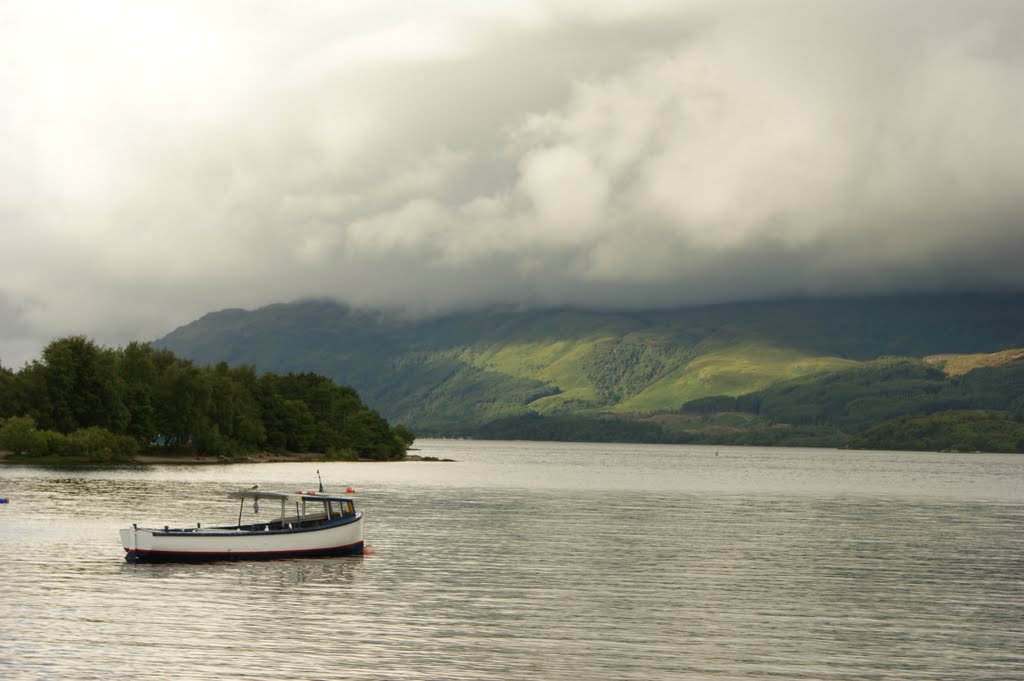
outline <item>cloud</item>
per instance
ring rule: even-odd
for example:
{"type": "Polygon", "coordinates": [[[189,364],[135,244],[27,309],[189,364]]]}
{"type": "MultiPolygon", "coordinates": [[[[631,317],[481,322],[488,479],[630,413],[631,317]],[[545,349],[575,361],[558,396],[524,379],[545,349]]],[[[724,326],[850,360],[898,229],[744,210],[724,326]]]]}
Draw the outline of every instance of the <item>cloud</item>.
{"type": "Polygon", "coordinates": [[[535,238],[546,238],[572,246],[603,220],[609,189],[607,179],[582,150],[563,145],[530,152],[520,163],[520,188],[531,204],[537,228],[535,238]]]}
{"type": "Polygon", "coordinates": [[[156,337],[213,309],[330,295],[354,304],[400,306],[422,313],[495,302],[626,306],[685,304],[769,296],[1024,286],[1024,137],[1017,132],[1024,117],[1024,7],[1016,2],[694,1],[604,5],[577,2],[453,3],[428,7],[412,2],[267,4],[235,3],[6,3],[10,27],[0,48],[0,131],[8,149],[0,158],[0,301],[0,362],[15,367],[56,336],[82,332],[110,344],[156,337]]]}

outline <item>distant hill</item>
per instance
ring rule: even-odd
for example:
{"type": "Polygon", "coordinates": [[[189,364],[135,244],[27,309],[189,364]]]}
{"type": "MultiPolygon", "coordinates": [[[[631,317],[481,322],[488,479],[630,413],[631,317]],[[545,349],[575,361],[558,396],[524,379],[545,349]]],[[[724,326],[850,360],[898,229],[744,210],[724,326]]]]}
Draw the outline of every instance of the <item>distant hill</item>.
{"type": "Polygon", "coordinates": [[[1024,366],[1024,349],[1018,348],[1012,348],[1001,352],[972,354],[946,354],[926,356],[924,360],[929,363],[937,365],[950,376],[962,375],[981,367],[1020,366],[1024,366]]]}
{"type": "MultiPolygon", "coordinates": [[[[524,436],[538,428],[545,438],[562,433],[585,440],[589,428],[599,439],[614,439],[615,424],[621,424],[622,439],[740,441],[746,437],[773,442],[796,436],[808,444],[835,444],[885,419],[913,412],[933,388],[949,398],[951,386],[981,367],[1005,377],[1005,390],[1024,394],[1019,348],[1024,348],[1024,295],[961,295],[822,299],[728,304],[663,310],[611,312],[568,308],[530,311],[494,308],[415,321],[376,310],[358,310],[327,301],[309,301],[211,313],[153,343],[202,364],[243,364],[274,373],[313,371],[355,388],[370,407],[422,434],[524,436]],[[914,386],[905,404],[876,405],[887,381],[914,386]],[[813,419],[793,419],[792,406],[772,390],[810,400],[806,410],[820,414],[813,419]],[[838,413],[843,394],[859,401],[865,418],[838,413]],[[876,360],[887,357],[914,358],[912,365],[879,365],[876,360]],[[848,383],[875,386],[865,392],[849,391],[848,383]],[[833,409],[821,411],[823,394],[833,409]],[[741,405],[727,401],[747,396],[741,405]]],[[[961,395],[942,404],[988,409],[961,395]]]]}

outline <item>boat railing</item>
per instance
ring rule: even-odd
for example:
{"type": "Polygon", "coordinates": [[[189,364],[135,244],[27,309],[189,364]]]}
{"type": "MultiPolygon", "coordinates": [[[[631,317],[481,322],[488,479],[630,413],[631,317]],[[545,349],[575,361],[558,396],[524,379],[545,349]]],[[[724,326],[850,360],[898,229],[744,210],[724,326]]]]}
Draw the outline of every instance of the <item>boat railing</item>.
{"type": "Polygon", "coordinates": [[[319,527],[328,520],[335,520],[341,517],[336,515],[328,516],[325,512],[311,513],[302,516],[287,516],[283,518],[240,524],[237,529],[248,531],[267,529],[276,531],[292,529],[319,527]]]}
{"type": "Polygon", "coordinates": [[[257,520],[235,526],[207,526],[185,527],[137,528],[163,534],[205,534],[230,534],[315,528],[332,521],[336,521],[348,516],[344,516],[322,512],[315,512],[300,516],[289,516],[272,520],[257,520]]]}

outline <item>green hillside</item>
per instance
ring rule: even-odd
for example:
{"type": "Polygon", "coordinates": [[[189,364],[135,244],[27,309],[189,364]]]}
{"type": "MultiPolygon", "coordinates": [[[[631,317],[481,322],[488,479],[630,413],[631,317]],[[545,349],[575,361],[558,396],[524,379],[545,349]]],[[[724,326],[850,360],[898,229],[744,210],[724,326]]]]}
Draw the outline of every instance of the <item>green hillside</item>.
{"type": "Polygon", "coordinates": [[[967,452],[979,451],[996,452],[1024,452],[1024,421],[1013,418],[1004,413],[980,411],[956,411],[932,414],[924,416],[904,416],[873,428],[851,440],[850,446],[867,449],[912,450],[929,450],[967,452]]]}
{"type": "MultiPolygon", "coordinates": [[[[355,388],[366,402],[392,421],[406,424],[421,434],[519,436],[565,432],[579,437],[590,426],[606,440],[619,427],[623,439],[723,441],[753,437],[765,442],[797,437],[812,444],[836,444],[888,418],[943,409],[998,409],[950,388],[981,369],[953,375],[941,366],[985,366],[1001,375],[1013,362],[975,358],[953,362],[950,356],[989,355],[1024,346],[1024,295],[964,295],[782,301],[629,312],[559,309],[529,311],[495,308],[416,321],[380,311],[356,310],[322,300],[212,313],[154,343],[203,364],[227,363],[280,373],[313,371],[355,388]],[[881,361],[880,357],[914,358],[912,362],[881,361]]],[[[1008,373],[1000,390],[1024,394],[1020,373],[1008,373]]]]}

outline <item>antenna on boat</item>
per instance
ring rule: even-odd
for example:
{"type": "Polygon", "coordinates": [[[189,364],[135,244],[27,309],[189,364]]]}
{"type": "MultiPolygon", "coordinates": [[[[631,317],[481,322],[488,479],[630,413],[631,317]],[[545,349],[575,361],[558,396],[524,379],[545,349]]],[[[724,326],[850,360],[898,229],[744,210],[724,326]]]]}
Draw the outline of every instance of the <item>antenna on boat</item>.
{"type": "Polygon", "coordinates": [[[321,477],[320,476],[320,472],[318,469],[317,472],[319,484],[319,492],[323,494],[324,490],[321,477]]]}

